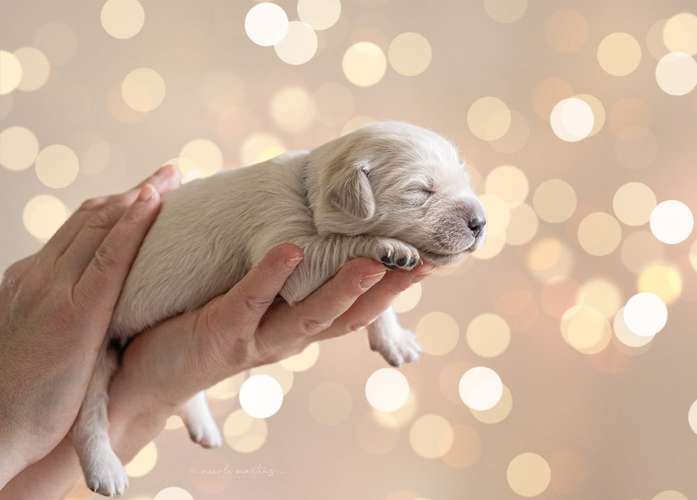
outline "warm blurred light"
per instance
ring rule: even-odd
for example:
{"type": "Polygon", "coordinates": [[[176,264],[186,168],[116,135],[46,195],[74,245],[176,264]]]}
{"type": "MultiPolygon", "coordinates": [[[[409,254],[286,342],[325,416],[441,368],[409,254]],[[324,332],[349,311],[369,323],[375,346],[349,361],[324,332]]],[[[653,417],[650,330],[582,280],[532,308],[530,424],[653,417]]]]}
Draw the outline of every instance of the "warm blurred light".
{"type": "Polygon", "coordinates": [[[645,184],[638,182],[631,182],[623,185],[617,190],[613,198],[613,210],[618,219],[627,225],[634,226],[639,226],[645,224],[649,221],[651,214],[657,203],[656,196],[650,187],[645,184]]]}
{"type": "Polygon", "coordinates": [[[492,170],[487,176],[485,182],[485,193],[495,195],[502,199],[512,208],[519,206],[525,201],[529,191],[529,185],[527,177],[521,169],[512,165],[502,165],[492,170]]]}
{"type": "Polygon", "coordinates": [[[151,68],[144,67],[131,71],[124,79],[121,86],[121,94],[125,103],[134,110],[143,113],[152,111],[160,106],[165,97],[166,91],[165,83],[160,74],[151,68]]]}
{"type": "Polygon", "coordinates": [[[409,434],[409,441],[414,452],[424,458],[431,459],[443,457],[452,447],[454,440],[454,432],[452,426],[449,421],[440,415],[430,414],[426,414],[417,419],[411,426],[409,434]]]}
{"type": "Polygon", "coordinates": [[[348,48],[344,54],[342,62],[343,71],[347,79],[356,86],[365,87],[374,85],[380,81],[385,74],[387,64],[385,55],[382,49],[372,42],[363,41],[355,43],[348,48]]]}
{"type": "Polygon", "coordinates": [[[588,281],[579,288],[576,299],[577,303],[589,306],[602,313],[608,318],[612,318],[623,304],[623,297],[619,288],[613,283],[605,279],[600,278],[596,278],[588,281]]]}
{"type": "Polygon", "coordinates": [[[268,434],[268,427],[265,420],[252,418],[241,410],[236,410],[227,417],[223,426],[223,433],[226,443],[234,450],[240,453],[251,453],[261,448],[266,441],[268,434]]]}
{"type": "Polygon", "coordinates": [[[688,413],[688,421],[691,428],[694,433],[697,434],[697,399],[691,406],[688,413]]]}
{"type": "Polygon", "coordinates": [[[417,404],[413,393],[410,394],[405,404],[395,411],[389,412],[384,412],[373,410],[372,415],[379,424],[387,428],[393,429],[403,427],[412,421],[417,409],[417,404]]]}
{"type": "Polygon", "coordinates": [[[286,86],[275,92],[271,98],[269,105],[269,111],[273,119],[278,126],[285,131],[297,133],[305,130],[312,124],[317,114],[317,108],[313,96],[302,87],[298,86],[286,86]]]}
{"type": "Polygon", "coordinates": [[[528,452],[517,455],[509,464],[507,471],[507,480],[510,487],[516,494],[525,497],[535,497],[540,495],[545,492],[551,481],[551,469],[546,459],[537,454],[528,452]]]}
{"type": "Polygon", "coordinates": [[[184,182],[199,178],[204,178],[212,175],[221,170],[223,166],[223,155],[221,150],[214,142],[207,139],[198,138],[190,141],[183,146],[176,161],[176,166],[180,169],[184,182]]]}
{"type": "Polygon", "coordinates": [[[22,80],[22,67],[20,62],[16,55],[10,52],[4,50],[0,50],[0,68],[3,68],[0,72],[0,95],[8,94],[16,89],[20,84],[22,80]]]}
{"type": "Polygon", "coordinates": [[[249,10],[246,16],[244,25],[246,34],[251,41],[261,46],[271,46],[280,42],[288,33],[289,24],[287,15],[281,7],[271,2],[263,2],[255,5],[249,10]]]}
{"type": "Polygon", "coordinates": [[[668,50],[672,52],[681,52],[693,55],[697,55],[697,15],[687,12],[683,12],[673,16],[666,21],[663,27],[662,35],[663,41],[668,50]]]}
{"type": "Polygon", "coordinates": [[[578,94],[575,98],[581,99],[589,105],[593,114],[593,127],[589,135],[590,136],[596,135],[597,133],[601,131],[604,126],[606,119],[606,114],[604,105],[598,98],[590,94],[578,94]]]}
{"type": "Polygon", "coordinates": [[[595,212],[585,217],[581,222],[578,229],[578,240],[582,248],[591,255],[596,256],[605,256],[611,254],[619,247],[622,237],[622,231],[621,226],[617,220],[612,215],[602,212],[595,212]]]}
{"type": "Polygon", "coordinates": [[[343,385],[333,382],[322,382],[311,390],[309,397],[309,413],[318,423],[329,426],[335,426],[345,421],[350,415],[353,405],[351,396],[348,390],[343,385]]]}
{"type": "Polygon", "coordinates": [[[650,227],[652,232],[657,239],[663,243],[673,245],[681,243],[691,236],[694,226],[694,217],[692,212],[688,206],[681,201],[673,200],[668,200],[662,202],[655,207],[650,216],[650,227]]]}
{"type": "Polygon", "coordinates": [[[245,139],[241,147],[241,165],[245,166],[265,161],[280,155],[286,151],[285,147],[277,137],[273,135],[264,133],[255,133],[245,139]]]}
{"type": "Polygon", "coordinates": [[[41,241],[47,241],[68,218],[69,212],[66,206],[56,197],[49,195],[38,195],[29,200],[25,206],[23,212],[23,223],[28,232],[41,241]]]}
{"type": "Polygon", "coordinates": [[[591,106],[584,100],[577,97],[570,97],[562,100],[555,105],[550,115],[550,125],[555,135],[561,139],[568,142],[578,142],[588,137],[594,129],[594,115],[591,106]]]}
{"type": "Polygon", "coordinates": [[[628,329],[636,335],[643,337],[651,337],[659,333],[666,326],[668,318],[668,310],[663,300],[658,296],[652,293],[642,292],[631,297],[627,302],[624,308],[624,322],[628,329]]]}
{"type": "Polygon", "coordinates": [[[142,6],[138,0],[107,0],[104,4],[101,10],[101,23],[105,31],[114,38],[121,39],[128,39],[133,37],[139,33],[143,27],[145,20],[145,12],[142,6]]]}
{"type": "Polygon", "coordinates": [[[470,411],[474,417],[479,421],[486,424],[496,424],[501,422],[507,418],[511,412],[513,407],[513,398],[510,389],[504,385],[502,397],[496,405],[488,410],[480,411],[470,409],[470,411]]]}
{"type": "Polygon", "coordinates": [[[340,0],[298,0],[297,9],[300,20],[311,25],[314,30],[325,30],[333,26],[339,20],[341,13],[341,4],[340,0]]]}
{"type": "Polygon", "coordinates": [[[628,270],[637,273],[653,262],[662,260],[665,252],[664,247],[649,231],[642,230],[631,233],[625,237],[622,244],[621,255],[622,261],[628,270]]]}
{"type": "Polygon", "coordinates": [[[261,374],[270,376],[276,380],[281,386],[284,394],[288,394],[292,387],[295,379],[294,372],[281,365],[279,361],[275,363],[263,365],[253,368],[249,373],[250,375],[261,374]]]}
{"type": "Polygon", "coordinates": [[[26,128],[17,126],[12,126],[0,131],[0,165],[10,170],[17,171],[29,168],[34,162],[39,150],[38,140],[32,131],[26,128]]]}
{"type": "Polygon", "coordinates": [[[73,58],[77,50],[78,43],[76,34],[70,27],[64,24],[51,22],[40,27],[36,32],[34,39],[34,45],[47,56],[52,66],[59,67],[63,66],[73,58]]]}
{"type": "Polygon", "coordinates": [[[546,35],[547,41],[552,48],[561,53],[574,53],[580,51],[586,42],[588,34],[588,24],[584,16],[574,10],[564,10],[555,11],[546,21],[546,35]]]}
{"type": "Polygon", "coordinates": [[[624,319],[624,308],[620,308],[615,315],[613,321],[613,328],[616,338],[624,345],[631,348],[637,348],[644,347],[652,341],[654,337],[652,336],[639,336],[632,332],[627,326],[624,319]]]}
{"type": "Polygon", "coordinates": [[[184,426],[184,423],[180,416],[176,415],[172,415],[167,418],[165,425],[165,429],[169,430],[173,430],[181,428],[184,426]]]}
{"type": "Polygon", "coordinates": [[[637,289],[641,292],[650,292],[658,296],[667,304],[671,304],[680,297],[683,289],[683,280],[679,269],[675,266],[664,263],[654,263],[644,269],[639,276],[637,289]]]}
{"type": "Polygon", "coordinates": [[[687,496],[680,492],[676,490],[666,490],[661,492],[654,496],[652,500],[689,500],[687,496]]]}
{"type": "Polygon", "coordinates": [[[317,51],[318,45],[317,35],[310,25],[304,22],[297,21],[293,21],[288,24],[287,33],[285,37],[274,45],[274,49],[279,58],[284,62],[291,65],[301,65],[306,63],[314,57],[317,51]]]}
{"type": "Polygon", "coordinates": [[[574,262],[572,253],[566,245],[560,240],[553,238],[546,238],[537,242],[530,248],[527,258],[527,265],[532,274],[540,281],[546,284],[554,284],[563,281],[569,277],[573,268],[574,262]]]}
{"type": "Polygon", "coordinates": [[[415,308],[418,304],[422,295],[422,287],[420,283],[415,283],[407,289],[399,294],[393,302],[392,306],[396,312],[401,313],[409,311],[415,308]]]}
{"type": "Polygon", "coordinates": [[[242,384],[246,378],[246,372],[241,372],[238,374],[227,378],[219,382],[206,390],[206,393],[210,398],[218,400],[226,400],[234,398],[238,394],[242,384]]]}
{"type": "Polygon", "coordinates": [[[415,76],[424,72],[430,64],[432,56],[432,50],[429,42],[421,33],[408,32],[397,35],[391,42],[388,49],[388,57],[391,67],[398,73],[405,76],[415,76]]]}
{"type": "Polygon", "coordinates": [[[365,395],[370,405],[377,410],[383,412],[391,412],[399,410],[407,401],[410,394],[410,390],[408,382],[404,375],[398,370],[391,368],[381,368],[372,373],[366,381],[365,390],[365,395]]]}
{"type": "Polygon", "coordinates": [[[64,145],[59,144],[55,144],[46,147],[41,150],[37,156],[35,162],[35,170],[38,178],[44,185],[51,188],[58,189],[66,187],[73,183],[77,177],[79,170],[79,161],[77,156],[72,149],[64,145]]]}
{"type": "Polygon", "coordinates": [[[283,402],[283,390],[281,385],[276,379],[269,375],[263,374],[254,374],[244,381],[240,389],[239,396],[240,405],[245,412],[254,418],[261,419],[271,417],[279,411],[283,402]]]}
{"type": "Polygon", "coordinates": [[[511,211],[508,204],[499,196],[492,194],[484,194],[479,197],[481,202],[484,207],[487,218],[487,239],[494,236],[505,237],[506,232],[510,223],[511,215],[511,211]]]}
{"type": "Polygon", "coordinates": [[[131,477],[142,477],[148,474],[156,466],[158,455],[157,448],[154,442],[150,442],[138,452],[135,456],[125,467],[126,473],[131,477]]]}
{"type": "Polygon", "coordinates": [[[24,91],[34,91],[44,86],[49,77],[50,71],[50,64],[45,54],[39,49],[32,47],[23,47],[14,51],[14,54],[20,62],[22,69],[22,77],[17,89],[24,91]]]}
{"type": "Polygon", "coordinates": [[[489,142],[492,149],[500,153],[510,154],[518,152],[524,148],[527,144],[530,136],[530,127],[527,120],[524,115],[515,110],[511,110],[511,124],[506,134],[499,139],[489,142]]]}
{"type": "Polygon", "coordinates": [[[500,99],[490,96],[486,96],[478,99],[472,103],[467,113],[467,120],[468,126],[473,135],[485,141],[494,141],[503,137],[508,131],[511,124],[511,112],[507,105],[500,99]]]}
{"type": "Polygon", "coordinates": [[[597,50],[597,58],[600,65],[608,74],[615,76],[624,76],[633,72],[639,65],[642,55],[640,45],[633,36],[627,33],[619,32],[615,32],[605,37],[600,43],[597,50]]]}
{"type": "Polygon", "coordinates": [[[689,257],[690,263],[693,269],[697,272],[697,240],[691,245],[689,253],[689,257]]]}
{"type": "Polygon", "coordinates": [[[173,486],[172,487],[168,487],[161,490],[156,494],[153,500],[194,500],[194,497],[186,490],[182,488],[173,486]]]}
{"type": "Polygon", "coordinates": [[[488,15],[495,21],[499,23],[506,24],[512,23],[520,19],[526,12],[528,5],[528,0],[484,0],[484,7],[488,15]]]}
{"type": "Polygon", "coordinates": [[[461,399],[467,407],[473,410],[482,411],[489,410],[498,404],[503,395],[503,384],[500,377],[493,369],[487,367],[480,366],[468,369],[460,379],[458,386],[459,395],[461,399]]]}
{"type": "Polygon", "coordinates": [[[514,208],[511,212],[511,218],[506,235],[506,244],[517,246],[526,244],[532,240],[538,232],[539,226],[539,220],[537,215],[531,206],[524,203],[514,208]]]}
{"type": "Polygon", "coordinates": [[[475,464],[480,460],[482,452],[482,443],[480,437],[475,428],[465,425],[453,425],[454,438],[452,448],[440,459],[446,464],[451,467],[458,469],[469,467],[475,464]]]}
{"type": "Polygon", "coordinates": [[[562,318],[561,323],[561,330],[563,339],[573,348],[583,354],[597,354],[606,348],[610,341],[612,333],[609,321],[606,315],[592,307],[584,304],[574,306],[566,312],[562,318]]]}
{"type": "Polygon", "coordinates": [[[421,318],[416,327],[416,333],[420,344],[424,352],[433,355],[444,355],[452,351],[457,344],[459,337],[459,327],[457,322],[453,317],[446,313],[442,312],[430,312],[421,318]]]}
{"type": "Polygon", "coordinates": [[[299,372],[306,371],[313,367],[319,358],[320,350],[319,343],[313,342],[306,347],[301,353],[291,356],[279,362],[281,366],[294,372],[299,372]]]}
{"type": "Polygon", "coordinates": [[[467,343],[472,351],[476,354],[480,356],[489,358],[501,355],[509,347],[511,330],[507,322],[501,317],[495,314],[486,313],[478,316],[472,319],[468,326],[466,334],[467,343]]]}
{"type": "Polygon", "coordinates": [[[659,61],[656,67],[655,74],[657,83],[660,88],[669,95],[680,96],[690,93],[697,85],[697,61],[691,56],[682,52],[671,52],[662,57],[659,61]]]}
{"type": "Polygon", "coordinates": [[[551,111],[556,104],[562,100],[574,95],[573,87],[566,81],[558,78],[552,77],[543,80],[538,83],[533,90],[532,99],[534,108],[539,117],[545,120],[549,120],[551,111]]]}
{"type": "Polygon", "coordinates": [[[566,221],[574,214],[577,204],[577,196],[572,186],[563,180],[557,179],[551,179],[540,184],[536,190],[533,197],[533,206],[539,217],[546,222],[555,223],[560,223],[566,221]]]}

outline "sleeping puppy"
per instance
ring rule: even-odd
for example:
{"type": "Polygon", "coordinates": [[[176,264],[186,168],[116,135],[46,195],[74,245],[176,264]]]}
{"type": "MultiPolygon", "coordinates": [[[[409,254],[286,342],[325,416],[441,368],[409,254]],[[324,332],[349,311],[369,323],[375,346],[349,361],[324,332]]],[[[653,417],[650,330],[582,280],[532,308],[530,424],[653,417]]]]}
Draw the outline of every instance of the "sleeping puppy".
{"type": "MultiPolygon", "coordinates": [[[[485,220],[484,210],[471,188],[465,167],[452,143],[430,131],[406,123],[385,122],[369,125],[310,151],[291,152],[251,167],[227,171],[214,177],[193,182],[164,197],[161,212],[149,232],[132,267],[113,316],[108,335],[122,344],[130,337],[164,319],[201,306],[214,297],[227,291],[273,246],[288,241],[304,249],[305,258],[286,282],[279,295],[291,305],[303,299],[330,278],[348,259],[367,256],[393,268],[411,270],[424,258],[437,266],[450,263],[477,248],[484,236],[485,220]]],[[[110,446],[106,406],[109,381],[117,365],[117,352],[106,350],[101,355],[71,435],[89,487],[104,495],[121,495],[127,486],[126,472],[110,446]]],[[[420,350],[413,333],[401,327],[391,307],[367,327],[371,347],[395,366],[418,359],[420,350]]],[[[220,446],[222,439],[201,391],[179,410],[193,440],[204,446],[220,446]]]]}

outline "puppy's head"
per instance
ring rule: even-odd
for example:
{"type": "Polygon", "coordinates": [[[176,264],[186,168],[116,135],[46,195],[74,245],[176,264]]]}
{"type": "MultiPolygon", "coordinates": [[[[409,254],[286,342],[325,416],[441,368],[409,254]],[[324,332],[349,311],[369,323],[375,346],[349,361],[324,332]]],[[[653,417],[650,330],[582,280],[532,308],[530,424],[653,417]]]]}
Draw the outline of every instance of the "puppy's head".
{"type": "Polygon", "coordinates": [[[466,168],[452,144],[433,132],[401,122],[382,122],[369,125],[314,150],[309,157],[310,197],[316,224],[320,233],[365,234],[396,238],[411,244],[420,250],[423,257],[436,264],[447,264],[478,247],[485,236],[486,217],[482,205],[472,190],[466,168]]]}

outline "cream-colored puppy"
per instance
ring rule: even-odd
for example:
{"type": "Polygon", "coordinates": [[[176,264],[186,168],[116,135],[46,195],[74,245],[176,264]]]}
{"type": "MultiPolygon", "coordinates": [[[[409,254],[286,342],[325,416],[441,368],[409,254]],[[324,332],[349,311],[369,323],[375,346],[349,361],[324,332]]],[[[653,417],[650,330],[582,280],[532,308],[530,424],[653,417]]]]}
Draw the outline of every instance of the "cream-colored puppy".
{"type": "MultiPolygon", "coordinates": [[[[430,131],[406,123],[385,122],[369,125],[313,150],[288,153],[258,165],[230,171],[186,185],[164,197],[162,209],[143,244],[122,291],[108,334],[121,342],[161,320],[198,307],[232,287],[271,247],[287,241],[304,248],[305,258],[286,283],[280,294],[290,305],[301,300],[332,276],[349,258],[368,257],[395,268],[412,269],[423,258],[437,265],[449,263],[475,249],[483,237],[485,222],[484,210],[471,188],[465,167],[452,143],[430,131]]],[[[114,352],[102,353],[71,435],[90,489],[106,495],[121,495],[127,486],[127,476],[108,439],[107,396],[109,380],[117,365],[114,352]]],[[[416,360],[421,352],[413,333],[401,327],[392,308],[387,310],[367,328],[371,348],[381,353],[394,366],[416,360]]],[[[180,410],[192,439],[205,447],[220,446],[222,439],[201,391],[180,410]]]]}

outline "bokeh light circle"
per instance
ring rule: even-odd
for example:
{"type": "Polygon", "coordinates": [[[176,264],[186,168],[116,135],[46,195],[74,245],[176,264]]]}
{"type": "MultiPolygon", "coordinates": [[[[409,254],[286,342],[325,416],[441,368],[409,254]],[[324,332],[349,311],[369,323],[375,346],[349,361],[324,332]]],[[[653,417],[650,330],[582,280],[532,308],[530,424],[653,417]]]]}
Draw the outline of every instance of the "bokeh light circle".
{"type": "Polygon", "coordinates": [[[430,43],[422,34],[413,32],[406,32],[398,35],[392,40],[388,48],[388,57],[390,64],[395,71],[401,75],[406,76],[415,76],[424,72],[430,64],[432,56],[432,51],[430,43]]]}
{"type": "Polygon", "coordinates": [[[209,139],[199,138],[187,142],[182,148],[176,161],[176,163],[182,174],[182,181],[187,182],[194,179],[209,177],[222,169],[223,165],[223,154],[218,145],[209,139]]]}
{"type": "Polygon", "coordinates": [[[435,311],[427,314],[420,319],[416,327],[416,333],[420,344],[424,352],[431,355],[444,355],[452,351],[457,344],[459,337],[459,327],[457,321],[450,315],[443,312],[435,311]]]}
{"type": "Polygon", "coordinates": [[[47,241],[67,219],[69,214],[68,209],[62,201],[55,197],[50,195],[37,195],[28,201],[23,210],[23,223],[28,232],[41,241],[47,241]]]}
{"type": "Polygon", "coordinates": [[[74,182],[77,177],[79,170],[79,159],[75,152],[70,148],[61,144],[56,144],[45,147],[41,150],[37,156],[35,162],[35,169],[38,178],[45,186],[56,189],[65,188],[74,182]]]}
{"type": "Polygon", "coordinates": [[[493,369],[487,367],[480,366],[469,369],[465,372],[459,380],[458,391],[461,399],[466,406],[472,410],[483,411],[489,410],[498,404],[502,397],[503,393],[503,384],[500,377],[493,369]]]}
{"type": "Polygon", "coordinates": [[[528,6],[528,0],[484,0],[484,7],[486,12],[490,18],[499,23],[508,24],[512,23],[522,18],[526,11],[528,6]]]}
{"type": "Polygon", "coordinates": [[[125,467],[126,472],[129,477],[143,477],[152,471],[157,463],[158,453],[157,448],[154,442],[150,442],[137,453],[125,467]]]}
{"type": "Polygon", "coordinates": [[[614,252],[620,245],[622,238],[622,231],[621,226],[617,220],[611,215],[604,212],[596,212],[586,216],[581,222],[578,229],[578,240],[582,248],[591,255],[596,256],[605,256],[614,252]]]}
{"type": "Polygon", "coordinates": [[[552,179],[544,182],[538,186],[533,196],[533,206],[536,212],[541,219],[547,222],[554,223],[560,223],[569,219],[575,212],[577,205],[577,199],[576,192],[570,184],[560,179],[552,179]]]}
{"type": "Polygon", "coordinates": [[[697,85],[697,60],[688,54],[681,52],[672,52],[663,56],[659,61],[656,67],[655,75],[658,86],[667,94],[675,96],[682,96],[687,94],[694,90],[697,85]]]}
{"type": "Polygon", "coordinates": [[[284,62],[291,65],[301,65],[306,63],[314,57],[317,51],[318,45],[317,35],[310,25],[304,22],[297,21],[293,21],[288,24],[287,35],[273,46],[278,57],[284,62]]]}
{"type": "Polygon", "coordinates": [[[623,185],[617,190],[613,198],[613,210],[618,219],[625,224],[631,226],[639,226],[648,223],[652,212],[656,206],[657,202],[656,196],[650,187],[645,184],[638,182],[631,182],[623,185]]]}
{"type": "Polygon", "coordinates": [[[172,486],[173,487],[168,487],[161,490],[156,494],[153,500],[194,500],[194,497],[185,489],[180,487],[172,486]]]}
{"type": "Polygon", "coordinates": [[[20,62],[16,55],[4,50],[0,50],[0,68],[3,68],[0,72],[0,95],[8,94],[16,89],[20,84],[22,80],[22,67],[20,62]]]}
{"type": "Polygon", "coordinates": [[[655,495],[652,500],[689,500],[687,496],[680,492],[676,490],[664,490],[655,495]]]}
{"type": "Polygon", "coordinates": [[[485,180],[485,192],[500,197],[512,208],[519,206],[525,201],[529,191],[529,185],[527,177],[521,169],[512,165],[502,165],[492,170],[487,176],[485,180]]]}
{"type": "Polygon", "coordinates": [[[280,89],[272,95],[269,105],[269,111],[275,123],[281,128],[286,131],[296,133],[306,130],[311,125],[317,114],[317,107],[314,99],[306,89],[302,87],[293,85],[284,87],[280,89]]]}
{"type": "Polygon", "coordinates": [[[245,412],[252,417],[259,419],[271,417],[279,411],[283,402],[283,390],[281,385],[276,379],[269,375],[263,374],[256,374],[250,376],[242,385],[240,389],[239,396],[240,405],[245,412]]]}
{"type": "Polygon", "coordinates": [[[318,342],[313,342],[306,347],[303,351],[280,361],[280,365],[288,370],[295,372],[301,372],[306,371],[313,367],[318,362],[320,351],[320,346],[318,342]]]}
{"type": "Polygon", "coordinates": [[[695,434],[697,434],[697,399],[691,406],[688,412],[688,422],[690,427],[695,434]]]}
{"type": "Polygon", "coordinates": [[[48,80],[50,72],[50,64],[45,54],[39,49],[32,47],[22,47],[13,53],[19,60],[22,67],[22,78],[17,89],[24,91],[34,91],[44,86],[48,80]]]}
{"type": "Polygon", "coordinates": [[[518,246],[527,244],[534,238],[538,231],[539,227],[539,220],[537,215],[533,208],[527,204],[522,204],[511,210],[511,218],[506,235],[506,243],[510,245],[518,246]]]}
{"type": "Polygon", "coordinates": [[[694,217],[692,212],[686,204],[680,201],[674,200],[668,200],[660,203],[653,210],[650,217],[650,227],[651,231],[658,240],[666,244],[673,245],[681,243],[688,239],[692,233],[694,226],[694,217]]]}
{"type": "Polygon", "coordinates": [[[517,455],[509,464],[507,471],[507,480],[510,487],[515,493],[521,496],[530,498],[538,496],[545,492],[551,481],[551,469],[547,460],[538,454],[528,452],[517,455]]]}
{"type": "Polygon", "coordinates": [[[10,170],[17,171],[24,170],[30,167],[34,162],[39,150],[39,144],[37,139],[33,132],[26,128],[17,126],[13,126],[5,129],[0,132],[0,165],[10,170]]]}
{"type": "Polygon", "coordinates": [[[666,263],[658,262],[654,262],[643,269],[639,275],[638,280],[637,287],[640,292],[649,292],[654,294],[661,298],[666,304],[670,304],[676,301],[681,295],[683,288],[683,279],[680,270],[675,266],[666,263]]]}
{"type": "Polygon", "coordinates": [[[606,315],[594,308],[584,304],[571,307],[563,316],[561,322],[561,330],[563,339],[574,349],[583,354],[597,354],[606,348],[610,341],[612,333],[609,321],[606,315]]]}
{"type": "Polygon", "coordinates": [[[668,310],[664,301],[658,296],[652,293],[642,292],[631,297],[627,302],[625,306],[623,315],[625,324],[630,331],[636,335],[643,337],[652,337],[662,331],[666,325],[668,320],[668,310]]]}
{"type": "Polygon", "coordinates": [[[343,71],[347,79],[356,86],[365,87],[371,86],[377,84],[385,75],[387,63],[386,57],[382,49],[377,45],[371,42],[364,41],[355,43],[348,48],[344,54],[342,61],[342,65],[343,71]]]}
{"type": "Polygon", "coordinates": [[[452,447],[454,440],[454,432],[452,426],[449,421],[440,415],[432,414],[427,414],[418,418],[412,425],[409,432],[409,441],[413,450],[420,456],[424,458],[431,459],[443,457],[452,447]]]}
{"type": "Polygon", "coordinates": [[[571,97],[562,100],[555,105],[550,115],[550,123],[552,130],[557,137],[567,142],[578,142],[588,137],[594,129],[595,120],[592,108],[589,103],[582,99],[577,97],[571,97]]]}
{"type": "Polygon", "coordinates": [[[641,48],[638,42],[632,35],[622,32],[615,32],[603,38],[597,49],[597,58],[600,65],[608,74],[615,76],[625,76],[636,70],[640,63],[642,55],[641,48]]]}
{"type": "Polygon", "coordinates": [[[511,338],[511,329],[507,322],[501,317],[495,314],[488,313],[484,313],[472,319],[467,328],[466,337],[468,345],[473,352],[478,355],[483,357],[490,358],[501,355],[509,346],[511,338]]]}
{"type": "Polygon", "coordinates": [[[668,19],[663,26],[662,37],[664,43],[667,49],[672,52],[683,52],[692,55],[697,55],[697,15],[689,12],[683,12],[675,15],[668,19]]]}
{"type": "Polygon", "coordinates": [[[241,165],[245,166],[265,161],[284,153],[286,149],[280,139],[274,135],[266,133],[255,133],[246,138],[243,142],[241,148],[241,165]]]}
{"type": "Polygon", "coordinates": [[[121,88],[121,94],[124,101],[129,107],[136,111],[143,113],[149,112],[159,107],[165,97],[166,91],[165,82],[158,72],[151,68],[143,67],[134,70],[127,74],[122,83],[121,88]]]}
{"type": "Polygon", "coordinates": [[[246,33],[250,40],[258,45],[266,47],[275,45],[285,38],[288,32],[289,24],[287,15],[283,8],[272,2],[262,2],[253,6],[246,15],[244,25],[246,33]]]}
{"type": "Polygon", "coordinates": [[[144,25],[145,19],[145,12],[141,3],[137,0],[107,0],[102,7],[100,16],[102,26],[107,33],[111,36],[118,39],[128,39],[133,37],[141,31],[144,25]]]}
{"type": "Polygon", "coordinates": [[[505,420],[510,414],[513,408],[513,397],[510,389],[504,385],[503,390],[503,394],[499,402],[493,407],[487,410],[481,411],[469,409],[474,418],[483,423],[491,425],[499,423],[505,420]]]}
{"type": "Polygon", "coordinates": [[[494,141],[503,137],[509,130],[511,123],[511,112],[508,106],[501,99],[491,96],[486,96],[478,99],[472,103],[467,113],[467,122],[470,130],[477,138],[487,141],[494,141]]]}
{"type": "Polygon", "coordinates": [[[370,405],[377,410],[383,412],[393,412],[398,410],[405,405],[410,395],[410,390],[408,382],[405,376],[398,370],[391,368],[381,368],[372,373],[368,378],[365,385],[365,392],[366,398],[370,405]]]}
{"type": "Polygon", "coordinates": [[[298,0],[297,6],[297,10],[300,20],[310,25],[315,30],[325,30],[333,26],[339,20],[341,13],[341,0],[298,0]]]}

